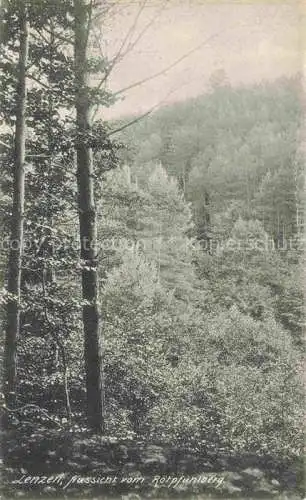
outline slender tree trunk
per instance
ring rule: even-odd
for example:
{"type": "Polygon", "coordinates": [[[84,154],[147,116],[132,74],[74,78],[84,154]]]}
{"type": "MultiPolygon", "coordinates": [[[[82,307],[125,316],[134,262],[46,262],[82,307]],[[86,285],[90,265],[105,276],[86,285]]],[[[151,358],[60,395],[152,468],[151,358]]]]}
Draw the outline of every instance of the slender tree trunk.
{"type": "Polygon", "coordinates": [[[206,232],[207,250],[210,255],[212,255],[211,234],[211,215],[210,196],[209,194],[206,190],[205,195],[205,222],[206,232]]]}
{"type": "Polygon", "coordinates": [[[51,327],[50,331],[54,341],[57,348],[57,352],[60,351],[62,359],[63,373],[63,379],[64,393],[66,412],[68,421],[70,421],[72,416],[70,399],[70,395],[68,379],[68,366],[66,352],[64,344],[58,333],[53,330],[53,326],[49,318],[47,304],[47,293],[46,289],[47,277],[47,271],[44,265],[42,276],[42,289],[44,300],[44,312],[45,318],[47,322],[51,327]]]}
{"type": "Polygon", "coordinates": [[[76,121],[78,134],[76,147],[78,196],[80,232],[81,256],[83,263],[82,275],[83,319],[85,350],[85,364],[87,399],[87,411],[89,426],[96,432],[103,432],[104,423],[103,410],[103,385],[101,344],[99,326],[98,297],[97,252],[97,241],[96,212],[94,194],[93,162],[92,151],[87,142],[90,129],[89,116],[89,99],[86,84],[86,56],[88,37],[88,7],[84,0],[74,0],[75,12],[75,66],[76,88],[76,121]]]}
{"type": "Polygon", "coordinates": [[[11,222],[10,248],[8,266],[8,282],[7,289],[10,295],[7,306],[7,318],[4,363],[4,391],[6,398],[8,404],[14,404],[15,400],[15,396],[17,372],[17,341],[19,332],[20,320],[20,302],[21,268],[23,245],[24,203],[25,177],[24,169],[25,155],[25,127],[27,91],[26,82],[26,70],[28,55],[28,26],[26,10],[24,2],[20,2],[20,41],[19,70],[17,88],[16,122],[15,137],[14,173],[13,184],[13,202],[11,222]]]}

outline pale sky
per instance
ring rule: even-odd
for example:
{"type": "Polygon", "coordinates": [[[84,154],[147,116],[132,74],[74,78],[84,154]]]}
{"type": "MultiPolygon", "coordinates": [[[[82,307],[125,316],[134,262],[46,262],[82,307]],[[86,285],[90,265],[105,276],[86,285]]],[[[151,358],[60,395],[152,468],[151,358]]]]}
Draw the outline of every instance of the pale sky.
{"type": "MultiPolygon", "coordinates": [[[[126,92],[123,99],[108,110],[103,110],[103,118],[116,118],[123,115],[144,113],[153,106],[186,99],[201,94],[207,90],[211,74],[220,68],[224,69],[232,85],[246,85],[265,80],[272,80],[284,75],[291,76],[302,70],[301,35],[300,20],[301,14],[299,3],[294,1],[285,3],[281,1],[269,2],[260,1],[246,2],[213,2],[189,0],[169,0],[165,2],[154,0],[147,0],[147,4],[140,14],[131,41],[135,40],[152,18],[156,17],[154,24],[149,27],[132,50],[115,66],[109,81],[109,86],[113,91],[117,91],[162,70],[199,45],[202,46],[165,74],[126,92]]],[[[140,2],[132,0],[119,0],[116,15],[110,16],[106,24],[102,26],[104,50],[110,57],[116,52],[132,26],[139,11],[140,2]]]]}

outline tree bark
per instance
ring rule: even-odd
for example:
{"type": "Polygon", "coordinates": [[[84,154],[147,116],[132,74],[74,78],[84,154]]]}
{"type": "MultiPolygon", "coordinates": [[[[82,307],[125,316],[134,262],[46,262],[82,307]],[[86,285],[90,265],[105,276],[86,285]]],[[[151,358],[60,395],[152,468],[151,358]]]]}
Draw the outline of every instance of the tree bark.
{"type": "Polygon", "coordinates": [[[91,148],[88,143],[88,138],[90,130],[89,114],[90,106],[87,85],[86,57],[89,26],[89,17],[88,6],[84,0],[74,0],[75,16],[75,57],[76,109],[77,141],[76,147],[77,167],[78,201],[80,233],[81,258],[83,265],[82,278],[83,317],[84,339],[84,346],[87,400],[87,410],[88,422],[92,430],[96,432],[103,432],[104,428],[102,357],[98,305],[97,243],[96,210],[94,196],[93,160],[91,148]]]}
{"type": "Polygon", "coordinates": [[[20,323],[20,297],[21,275],[21,267],[23,248],[24,204],[25,180],[24,166],[25,156],[26,103],[27,99],[26,70],[28,55],[28,26],[26,8],[24,2],[20,2],[20,12],[19,10],[20,30],[19,70],[18,74],[17,89],[16,119],[14,163],[13,186],[13,201],[11,221],[10,247],[8,265],[8,280],[7,289],[10,295],[7,306],[7,317],[4,362],[4,391],[7,402],[10,405],[14,404],[16,395],[17,365],[17,341],[19,333],[20,323]]]}

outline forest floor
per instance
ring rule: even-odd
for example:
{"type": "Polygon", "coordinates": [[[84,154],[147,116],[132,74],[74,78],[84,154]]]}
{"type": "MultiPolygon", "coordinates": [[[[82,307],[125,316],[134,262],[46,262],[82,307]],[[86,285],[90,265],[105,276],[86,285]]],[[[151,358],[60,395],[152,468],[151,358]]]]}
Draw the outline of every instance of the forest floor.
{"type": "Polygon", "coordinates": [[[210,453],[186,447],[163,445],[142,440],[121,440],[103,437],[78,435],[65,431],[51,430],[47,433],[41,429],[30,429],[26,434],[17,429],[2,436],[3,459],[5,464],[2,485],[2,498],[71,498],[115,500],[131,500],[172,498],[191,500],[211,500],[223,498],[250,499],[261,499],[296,500],[303,499],[303,466],[293,461],[285,463],[276,459],[251,456],[232,456],[210,453]]]}

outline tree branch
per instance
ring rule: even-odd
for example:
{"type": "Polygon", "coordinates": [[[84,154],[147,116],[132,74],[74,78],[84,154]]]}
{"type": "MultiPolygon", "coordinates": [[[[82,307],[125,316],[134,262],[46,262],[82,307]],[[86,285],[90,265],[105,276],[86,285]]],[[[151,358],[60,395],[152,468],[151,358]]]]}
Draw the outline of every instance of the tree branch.
{"type": "Polygon", "coordinates": [[[62,360],[63,364],[64,390],[65,394],[65,398],[67,417],[68,421],[72,420],[71,419],[71,410],[69,390],[68,381],[68,370],[66,354],[65,348],[59,336],[53,329],[53,325],[49,318],[47,307],[47,301],[45,281],[45,264],[42,273],[42,285],[43,291],[44,305],[43,309],[45,318],[47,322],[50,326],[50,332],[56,345],[57,345],[61,353],[62,360]]]}
{"type": "Polygon", "coordinates": [[[6,148],[8,149],[12,149],[13,146],[12,145],[10,146],[6,144],[0,140],[0,144],[6,148]]]}
{"type": "Polygon", "coordinates": [[[128,46],[126,51],[125,51],[120,59],[120,62],[125,56],[125,55],[131,51],[137,44],[148,30],[149,28],[153,26],[155,22],[158,18],[163,10],[164,10],[168,0],[164,0],[161,7],[153,17],[145,26],[141,31],[133,43],[132,43],[128,46]]]}
{"type": "Polygon", "coordinates": [[[4,410],[10,413],[14,413],[19,412],[27,408],[31,408],[39,410],[42,414],[43,413],[46,418],[54,424],[58,426],[59,427],[61,427],[61,425],[49,416],[46,410],[42,408],[37,405],[33,404],[25,404],[25,405],[19,408],[14,409],[7,407],[9,406],[3,405],[2,407],[4,410]]]}
{"type": "MultiPolygon", "coordinates": [[[[117,53],[114,57],[108,69],[106,70],[104,75],[95,89],[98,92],[102,86],[106,81],[118,61],[123,59],[122,53],[125,45],[135,29],[140,16],[146,4],[147,0],[143,0],[142,4],[133,22],[131,27],[128,31],[121,44],[117,53]]],[[[92,116],[92,121],[94,121],[99,105],[97,105],[95,110],[92,116]]],[[[99,43],[99,51],[102,58],[104,57],[102,49],[99,43]]]]}
{"type": "Polygon", "coordinates": [[[35,81],[44,88],[49,91],[50,90],[48,85],[44,83],[36,77],[33,75],[27,74],[27,78],[31,79],[31,80],[35,81]]]}
{"type": "MultiPolygon", "coordinates": [[[[55,33],[55,38],[70,45],[72,45],[74,44],[73,37],[68,38],[58,33],[55,33]]],[[[51,30],[49,30],[45,27],[44,26],[45,31],[49,34],[51,34],[51,30]]]]}
{"type": "Polygon", "coordinates": [[[118,133],[148,116],[166,102],[169,96],[178,90],[183,85],[180,85],[169,91],[167,95],[160,101],[143,114],[138,116],[134,119],[127,123],[110,132],[107,136],[111,136],[117,133],[118,133]]]}
{"type": "Polygon", "coordinates": [[[127,91],[137,87],[154,79],[165,74],[178,65],[183,61],[202,48],[206,44],[219,36],[223,34],[231,29],[236,25],[234,24],[226,30],[221,33],[219,32],[213,34],[208,37],[195,47],[190,50],[181,56],[172,63],[161,70],[149,76],[131,84],[119,90],[112,95],[116,97],[127,91]]]}
{"type": "MultiPolygon", "coordinates": [[[[100,81],[96,88],[97,92],[101,87],[107,80],[117,63],[121,62],[124,58],[137,44],[148,30],[153,25],[160,15],[160,14],[164,9],[168,1],[169,0],[164,0],[161,7],[155,15],[145,26],[141,31],[134,41],[128,44],[125,50],[123,50],[128,40],[132,35],[135,30],[138,21],[142,12],[147,4],[147,0],[144,0],[131,26],[123,40],[117,53],[111,61],[109,68],[105,72],[104,76],[100,81]]],[[[99,106],[98,104],[93,113],[92,118],[92,122],[95,119],[99,106]]],[[[99,49],[101,57],[103,56],[101,45],[99,45],[99,49]]]]}

